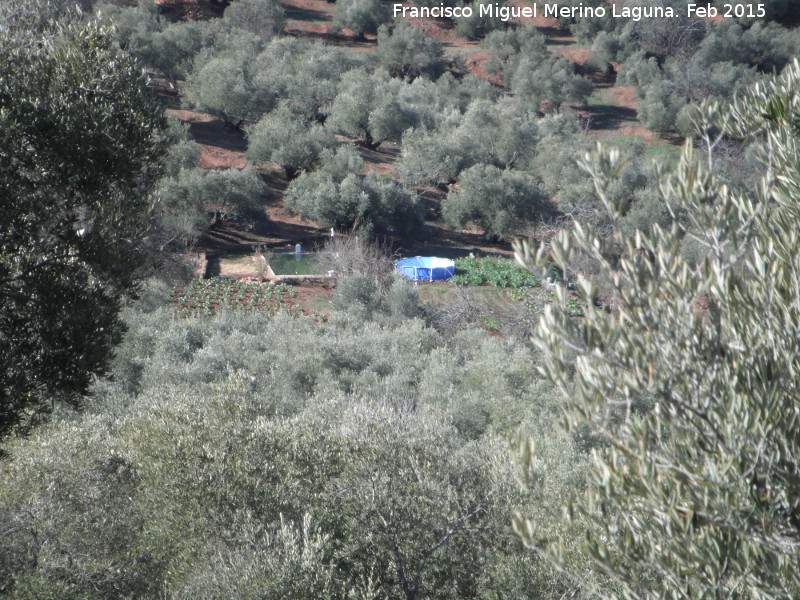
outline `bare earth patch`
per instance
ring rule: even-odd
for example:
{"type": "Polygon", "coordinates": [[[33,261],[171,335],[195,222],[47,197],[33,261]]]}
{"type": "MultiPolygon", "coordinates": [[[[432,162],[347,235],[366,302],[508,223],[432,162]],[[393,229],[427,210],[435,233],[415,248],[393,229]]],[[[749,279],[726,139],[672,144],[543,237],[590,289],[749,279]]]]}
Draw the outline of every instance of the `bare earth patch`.
{"type": "Polygon", "coordinates": [[[592,49],[583,47],[573,46],[557,46],[553,48],[553,50],[568,60],[578,65],[583,65],[592,53],[592,49]]]}
{"type": "Polygon", "coordinates": [[[173,114],[183,122],[189,125],[189,132],[192,137],[200,146],[201,155],[197,167],[211,169],[244,168],[248,163],[244,155],[246,148],[246,141],[243,133],[228,126],[221,120],[207,114],[188,110],[169,110],[168,113],[173,114]]]}
{"type": "Polygon", "coordinates": [[[614,86],[607,89],[606,92],[611,101],[618,106],[636,110],[638,98],[636,88],[633,86],[614,86]]]}

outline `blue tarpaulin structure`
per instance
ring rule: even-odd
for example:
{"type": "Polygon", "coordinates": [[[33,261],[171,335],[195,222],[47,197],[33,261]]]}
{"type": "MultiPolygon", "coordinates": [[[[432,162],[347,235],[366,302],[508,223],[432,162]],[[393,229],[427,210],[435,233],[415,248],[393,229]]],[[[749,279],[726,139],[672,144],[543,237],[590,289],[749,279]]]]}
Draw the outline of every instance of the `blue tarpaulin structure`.
{"type": "Polygon", "coordinates": [[[453,276],[455,272],[455,264],[452,260],[436,257],[418,257],[411,257],[395,261],[395,265],[396,271],[409,279],[417,281],[429,281],[444,280],[453,276]]]}

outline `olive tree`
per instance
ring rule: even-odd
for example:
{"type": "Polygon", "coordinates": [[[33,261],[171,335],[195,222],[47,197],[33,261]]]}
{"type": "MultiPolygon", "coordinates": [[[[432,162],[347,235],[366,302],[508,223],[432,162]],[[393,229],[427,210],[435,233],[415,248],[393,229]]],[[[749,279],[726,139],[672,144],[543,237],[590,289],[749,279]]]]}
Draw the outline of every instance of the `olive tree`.
{"type": "MultiPolygon", "coordinates": [[[[708,102],[697,118],[698,135],[710,148],[725,135],[755,143],[764,162],[764,178],[749,194],[732,190],[717,181],[714,155],[697,156],[687,144],[675,175],[661,179],[661,196],[671,212],[686,214],[668,229],[653,227],[628,238],[616,232],[614,242],[626,250],[612,262],[603,253],[604,243],[587,227],[576,228],[574,237],[563,234],[552,245],[552,257],[563,264],[578,250],[594,257],[611,289],[613,313],[589,303],[581,321],[572,321],[561,308],[565,293],[546,311],[536,334],[550,378],[564,391],[571,426],[587,427],[603,441],[596,449],[587,496],[572,499],[566,517],[603,515],[585,530],[584,550],[619,586],[613,598],[794,598],[800,594],[800,499],[797,494],[797,466],[800,455],[797,402],[798,339],[800,286],[796,268],[800,242],[796,232],[800,180],[797,162],[800,66],[796,61],[781,78],[756,86],[728,106],[708,102]],[[698,267],[690,266],[679,251],[684,240],[691,240],[701,250],[698,267]]],[[[620,167],[617,153],[603,150],[585,157],[584,165],[614,220],[618,212],[604,191],[620,167]]],[[[561,541],[540,539],[535,518],[516,518],[515,527],[526,541],[558,562],[561,541]]],[[[527,266],[545,258],[546,252],[523,242],[517,245],[517,259],[527,266]]],[[[535,452],[523,451],[531,484],[536,488],[535,452]]],[[[577,286],[589,300],[597,293],[596,281],[586,277],[577,286]]]]}
{"type": "Polygon", "coordinates": [[[256,121],[259,117],[273,108],[276,101],[274,92],[269,84],[259,76],[255,59],[260,49],[260,40],[251,34],[242,32],[228,34],[223,40],[218,40],[214,47],[203,50],[195,57],[194,67],[187,78],[183,98],[188,105],[196,110],[210,113],[223,119],[227,125],[239,129],[246,123],[256,121]]]}
{"type": "Polygon", "coordinates": [[[407,21],[403,21],[390,30],[386,25],[379,27],[377,40],[378,44],[375,54],[375,59],[379,65],[388,70],[392,76],[412,80],[422,75],[434,79],[443,73],[445,68],[444,53],[441,43],[426,35],[420,28],[412,26],[407,21]]]}
{"type": "Polygon", "coordinates": [[[593,88],[591,82],[584,77],[576,73],[574,64],[562,57],[552,55],[538,60],[524,58],[519,61],[510,79],[510,86],[515,96],[520,101],[537,108],[545,101],[549,102],[557,113],[562,104],[567,101],[582,103],[591,95],[593,88]]]}
{"type": "Polygon", "coordinates": [[[239,220],[251,223],[263,217],[263,209],[269,193],[266,185],[256,171],[250,168],[240,169],[213,170],[197,168],[183,169],[175,176],[166,178],[160,182],[159,189],[164,205],[170,209],[163,217],[178,231],[178,240],[191,241],[208,221],[207,213],[210,209],[218,213],[222,219],[239,220]]]}
{"type": "Polygon", "coordinates": [[[345,50],[317,43],[311,43],[293,38],[278,37],[267,44],[257,57],[253,66],[254,79],[257,89],[266,89],[294,114],[309,121],[324,122],[326,109],[336,96],[338,84],[342,74],[361,63],[345,50]]]}
{"type": "Polygon", "coordinates": [[[498,5],[502,2],[492,2],[489,0],[475,0],[471,3],[472,13],[470,16],[465,16],[456,20],[455,28],[455,32],[459,37],[463,37],[469,40],[475,40],[483,37],[495,30],[510,27],[510,21],[503,21],[495,15],[491,17],[487,14],[481,14],[480,6],[494,5],[498,5]]]}
{"type": "Polygon", "coordinates": [[[156,206],[157,226],[151,236],[156,247],[161,251],[170,245],[182,249],[191,247],[208,221],[202,196],[189,191],[186,181],[195,170],[200,156],[199,145],[189,138],[188,128],[173,117],[168,120],[168,127],[165,133],[168,148],[164,161],[164,171],[155,191],[159,200],[156,206]]]}
{"type": "Polygon", "coordinates": [[[336,143],[333,137],[321,125],[311,124],[304,120],[293,116],[284,105],[260,119],[257,124],[247,130],[248,141],[247,158],[255,163],[269,159],[283,168],[289,180],[295,178],[299,172],[313,168],[318,162],[321,154],[324,150],[333,148],[336,143]]]}
{"type": "Polygon", "coordinates": [[[176,87],[179,79],[185,78],[191,68],[192,58],[209,42],[211,35],[211,28],[199,22],[190,20],[171,23],[160,14],[156,4],[149,0],[131,6],[123,7],[101,3],[95,6],[96,13],[109,20],[115,28],[115,36],[122,47],[149,67],[160,71],[172,86],[176,87]]]}
{"type": "Polygon", "coordinates": [[[151,193],[164,149],[158,132],[166,126],[156,100],[149,94],[137,63],[115,46],[109,31],[95,21],[38,23],[42,3],[8,2],[0,14],[0,191],[3,219],[0,231],[0,366],[0,439],[26,430],[42,420],[57,402],[78,407],[94,376],[106,370],[111,351],[123,331],[118,316],[122,296],[134,288],[141,261],[140,244],[150,228],[151,193]]]}
{"type": "Polygon", "coordinates": [[[275,0],[238,0],[226,9],[222,20],[228,27],[245,30],[259,37],[263,42],[267,42],[280,33],[285,22],[285,12],[281,5],[275,0]]]}
{"type": "Polygon", "coordinates": [[[435,127],[410,129],[403,135],[402,154],[398,167],[399,173],[412,181],[446,182],[453,183],[465,169],[478,164],[489,164],[503,169],[526,164],[534,157],[540,135],[535,112],[529,111],[511,101],[492,102],[487,100],[476,100],[470,104],[464,114],[457,111],[448,111],[441,115],[435,127]]]}
{"type": "Polygon", "coordinates": [[[457,185],[448,195],[443,205],[442,212],[448,223],[455,227],[462,227],[471,222],[477,224],[483,229],[486,236],[498,239],[506,239],[545,208],[546,204],[546,197],[534,178],[527,174],[510,170],[502,170],[490,165],[478,164],[464,171],[461,175],[457,185]]]}
{"type": "Polygon", "coordinates": [[[374,140],[370,126],[370,117],[380,103],[386,98],[390,80],[388,75],[383,69],[371,73],[365,69],[355,69],[348,72],[342,77],[337,94],[327,112],[326,125],[337,132],[351,136],[362,138],[366,147],[375,148],[384,140],[374,140]]]}
{"type": "Polygon", "coordinates": [[[336,154],[327,151],[323,156],[323,164],[318,171],[302,174],[287,187],[285,199],[287,208],[316,221],[322,226],[354,230],[371,236],[381,230],[409,239],[419,233],[424,221],[424,208],[413,192],[371,172],[365,176],[358,174],[362,161],[351,148],[344,147],[338,150],[336,154]]]}
{"type": "Polygon", "coordinates": [[[328,110],[326,125],[337,132],[361,139],[362,143],[370,149],[375,149],[384,141],[399,142],[405,131],[418,125],[426,115],[424,107],[414,102],[407,101],[404,97],[405,88],[410,87],[404,82],[390,78],[386,72],[381,70],[371,73],[363,69],[355,69],[344,74],[339,86],[339,92],[328,110]]]}
{"type": "Polygon", "coordinates": [[[390,20],[391,16],[387,4],[378,0],[336,0],[332,23],[332,27],[336,32],[344,28],[349,29],[356,36],[361,39],[365,39],[365,34],[375,34],[380,26],[390,20]]]}
{"type": "Polygon", "coordinates": [[[765,24],[759,21],[746,28],[736,20],[725,19],[711,28],[698,49],[698,55],[709,62],[720,61],[728,61],[757,68],[766,73],[779,72],[791,62],[792,57],[800,54],[800,41],[793,30],[773,23],[765,24]]]}
{"type": "Polygon", "coordinates": [[[481,42],[481,47],[489,50],[489,58],[487,64],[487,70],[491,73],[498,73],[502,75],[506,84],[510,84],[511,77],[523,58],[540,60],[546,57],[548,53],[545,37],[539,32],[538,28],[532,25],[524,25],[513,29],[493,31],[481,42]]]}

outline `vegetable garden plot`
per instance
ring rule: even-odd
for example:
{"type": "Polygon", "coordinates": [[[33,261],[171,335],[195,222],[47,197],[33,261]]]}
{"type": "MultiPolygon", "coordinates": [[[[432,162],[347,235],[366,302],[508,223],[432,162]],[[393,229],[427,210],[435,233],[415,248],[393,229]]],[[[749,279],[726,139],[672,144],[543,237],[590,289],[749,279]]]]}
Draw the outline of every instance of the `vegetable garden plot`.
{"type": "Polygon", "coordinates": [[[269,284],[220,278],[212,279],[194,279],[187,285],[176,289],[172,297],[172,302],[182,316],[212,316],[224,307],[241,310],[262,312],[272,315],[284,310],[290,314],[298,316],[303,314],[302,308],[290,301],[297,297],[297,292],[293,287],[282,284],[269,284]]]}

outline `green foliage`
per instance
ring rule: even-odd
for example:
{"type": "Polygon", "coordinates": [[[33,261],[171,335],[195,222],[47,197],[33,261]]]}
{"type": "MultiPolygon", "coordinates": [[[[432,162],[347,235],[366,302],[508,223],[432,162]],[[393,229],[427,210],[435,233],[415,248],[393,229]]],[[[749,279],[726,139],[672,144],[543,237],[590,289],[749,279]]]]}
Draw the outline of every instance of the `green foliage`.
{"type": "Polygon", "coordinates": [[[176,176],[183,170],[195,167],[200,157],[200,149],[198,144],[189,138],[188,126],[181,123],[175,116],[167,116],[167,128],[164,133],[167,150],[164,159],[164,175],[169,176],[176,176]]]}
{"type": "Polygon", "coordinates": [[[190,235],[200,229],[207,218],[207,210],[219,211],[221,218],[251,223],[263,218],[263,210],[265,201],[268,196],[268,188],[259,174],[251,168],[240,169],[214,170],[193,168],[181,170],[177,176],[165,178],[159,183],[159,191],[161,196],[165,223],[168,227],[172,225],[174,230],[190,235]],[[180,226],[183,221],[186,225],[186,230],[180,226]]]}
{"type": "Polygon", "coordinates": [[[271,91],[274,96],[294,114],[312,122],[323,123],[327,108],[336,96],[339,79],[343,74],[359,65],[360,61],[345,50],[318,43],[311,43],[293,38],[284,38],[275,39],[264,47],[263,51],[258,55],[254,69],[258,83],[271,91]]]}
{"type": "Polygon", "coordinates": [[[159,163],[164,152],[159,131],[166,126],[134,60],[117,49],[105,29],[95,21],[79,24],[48,23],[44,29],[26,28],[27,18],[42,8],[38,3],[4,3],[4,10],[14,11],[0,30],[0,199],[4,219],[0,234],[0,354],[0,438],[26,430],[44,418],[55,402],[78,405],[94,376],[104,371],[122,329],[118,316],[120,297],[135,285],[136,272],[142,263],[141,245],[151,221],[149,194],[159,174],[159,163]]]}
{"type": "MultiPolygon", "coordinates": [[[[590,228],[576,228],[574,239],[562,234],[553,245],[553,256],[564,265],[577,250],[595,257],[616,298],[614,315],[588,303],[583,320],[576,323],[555,306],[546,311],[537,333],[549,377],[565,392],[571,427],[588,427],[604,444],[596,450],[588,493],[572,500],[567,514],[573,519],[590,519],[602,513],[593,526],[584,525],[584,547],[596,564],[614,578],[619,588],[608,596],[630,598],[714,598],[723,595],[747,598],[794,598],[800,594],[800,571],[796,546],[800,536],[796,476],[798,455],[796,382],[800,287],[796,275],[799,172],[797,166],[800,65],[796,61],[781,77],[755,87],[726,107],[708,102],[696,117],[697,136],[709,146],[720,133],[755,144],[763,162],[764,179],[748,193],[733,190],[716,179],[714,154],[700,158],[687,143],[676,173],[661,180],[661,194],[671,211],[681,211],[686,218],[666,229],[655,227],[631,239],[615,228],[612,242],[624,250],[613,263],[603,255],[604,244],[590,228]],[[680,254],[683,239],[697,243],[699,263],[693,268],[680,254]]],[[[592,175],[600,197],[616,220],[619,213],[604,191],[620,168],[619,153],[603,151],[587,156],[583,165],[592,175]]],[[[526,541],[560,562],[560,541],[541,541],[534,519],[518,518],[514,525],[526,541]]],[[[519,245],[518,258],[530,264],[545,257],[529,245],[519,245]]],[[[523,450],[523,460],[535,489],[539,477],[531,451],[523,450]]],[[[584,278],[578,285],[586,298],[594,297],[596,281],[584,278]]]]}
{"type": "Polygon", "coordinates": [[[195,21],[185,21],[170,23],[159,13],[158,6],[152,1],[143,1],[131,6],[121,7],[112,4],[98,3],[95,7],[96,14],[109,20],[115,29],[115,38],[122,47],[146,65],[162,72],[173,85],[180,79],[184,78],[190,69],[193,58],[209,40],[209,28],[195,21]]]}
{"type": "Polygon", "coordinates": [[[331,306],[336,310],[343,311],[347,310],[357,312],[360,319],[366,320],[382,307],[382,298],[379,281],[374,277],[364,274],[355,274],[342,277],[338,280],[336,291],[332,298],[331,306]]]}
{"type": "Polygon", "coordinates": [[[388,4],[377,0],[336,0],[332,23],[333,30],[337,31],[345,28],[351,31],[358,37],[363,39],[366,33],[375,34],[381,25],[391,20],[388,4]]]}
{"type": "MultiPolygon", "coordinates": [[[[540,180],[542,185],[557,202],[559,209],[573,220],[592,225],[600,236],[608,235],[611,220],[602,203],[596,197],[591,180],[586,178],[578,165],[581,156],[591,148],[591,141],[584,136],[559,134],[544,138],[540,145],[547,148],[548,152],[538,154],[529,166],[530,171],[540,180]]],[[[652,202],[656,187],[655,174],[652,159],[646,156],[646,146],[638,140],[632,140],[621,149],[622,165],[617,177],[608,183],[606,194],[616,204],[624,222],[647,229],[652,223],[668,224],[669,220],[662,212],[667,210],[662,201],[652,202]],[[642,221],[651,217],[651,221],[642,221]]]]}
{"type": "Polygon", "coordinates": [[[746,28],[734,19],[723,19],[723,21],[711,29],[698,50],[698,55],[708,61],[727,61],[757,68],[763,72],[770,73],[774,71],[780,72],[800,50],[798,46],[800,44],[795,31],[780,26],[774,23],[765,24],[759,21],[746,28]]]}
{"type": "Polygon", "coordinates": [[[327,110],[326,126],[337,132],[359,139],[366,146],[373,149],[385,141],[400,142],[402,135],[409,129],[418,127],[426,129],[432,126],[436,109],[431,103],[432,97],[439,95],[439,89],[430,81],[418,79],[412,84],[390,77],[386,71],[380,70],[371,72],[364,68],[351,70],[342,76],[337,95],[327,110]]]}
{"type": "Polygon", "coordinates": [[[507,238],[547,207],[547,197],[533,177],[524,173],[508,170],[502,171],[494,166],[478,164],[464,171],[460,176],[458,186],[448,194],[442,209],[443,216],[453,227],[462,227],[471,222],[479,225],[488,237],[507,238]]]}
{"type": "Polygon", "coordinates": [[[285,198],[287,208],[316,221],[326,228],[351,229],[370,237],[379,230],[395,234],[402,238],[410,239],[418,234],[424,223],[424,208],[414,192],[381,178],[373,172],[363,175],[357,173],[361,161],[350,157],[351,151],[328,153],[322,158],[325,162],[319,171],[302,174],[287,187],[285,198]]]}
{"type": "MultiPolygon", "coordinates": [[[[629,23],[628,28],[642,49],[663,59],[668,58],[687,59],[694,54],[706,33],[707,25],[705,20],[695,14],[690,16],[686,4],[680,0],[663,0],[663,6],[673,7],[674,16],[660,16],[629,23]]],[[[647,3],[637,0],[629,0],[629,4],[636,6],[647,6],[647,3]]]]}
{"type": "Polygon", "coordinates": [[[541,102],[548,101],[553,105],[556,113],[564,102],[571,101],[579,104],[584,102],[591,95],[593,88],[590,81],[584,77],[575,73],[575,66],[569,61],[560,56],[550,55],[540,60],[532,59],[527,57],[520,60],[509,80],[511,89],[520,102],[538,109],[541,102]]]}
{"type": "Polygon", "coordinates": [[[688,110],[687,103],[698,103],[707,98],[731,98],[735,92],[754,81],[757,73],[744,67],[725,62],[706,64],[699,54],[688,61],[670,61],[664,70],[663,78],[644,88],[644,95],[639,112],[639,118],[649,129],[662,130],[676,125],[681,126],[681,133],[691,135],[690,124],[686,118],[680,119],[688,110]]]}
{"type": "Polygon", "coordinates": [[[286,300],[297,297],[297,292],[292,288],[283,284],[263,284],[252,282],[242,282],[237,280],[217,278],[213,279],[195,279],[185,286],[180,286],[173,292],[171,300],[181,316],[202,316],[209,317],[224,309],[239,309],[251,312],[258,311],[274,316],[279,311],[284,311],[291,315],[303,314],[296,305],[286,300]]]}
{"type": "Polygon", "coordinates": [[[334,131],[362,139],[365,145],[371,148],[377,148],[383,140],[398,139],[404,130],[414,125],[413,115],[406,114],[397,102],[396,93],[391,87],[389,75],[382,70],[371,73],[365,69],[354,69],[343,75],[340,83],[338,93],[327,111],[326,125],[334,131]]]}
{"type": "Polygon", "coordinates": [[[260,40],[251,34],[236,30],[220,41],[211,49],[204,49],[195,57],[193,69],[187,78],[182,99],[192,108],[218,116],[231,126],[239,128],[246,122],[256,121],[262,115],[272,109],[275,104],[275,92],[257,68],[256,57],[260,49],[260,40]]]}
{"type": "MultiPolygon", "coordinates": [[[[736,0],[729,2],[723,3],[718,0],[714,0],[714,4],[721,9],[721,5],[726,4],[732,5],[736,9],[743,9],[744,17],[735,19],[745,24],[756,24],[762,22],[767,22],[774,21],[783,25],[788,26],[797,25],[800,20],[796,7],[791,0],[765,0],[759,3],[759,7],[763,7],[764,13],[763,17],[757,16],[758,12],[755,6],[750,6],[741,0],[736,0]]],[[[734,9],[733,13],[735,16],[736,12],[734,9]]]]}
{"type": "Polygon", "coordinates": [[[198,176],[196,165],[200,156],[199,144],[189,139],[188,128],[173,117],[168,119],[168,127],[164,133],[167,150],[164,160],[164,173],[157,186],[156,193],[158,201],[155,205],[156,226],[149,236],[152,244],[160,249],[169,244],[173,244],[179,248],[188,248],[193,244],[208,221],[208,217],[203,204],[203,195],[199,192],[199,186],[193,186],[189,181],[198,176]]]}
{"type": "Polygon", "coordinates": [[[487,285],[504,288],[517,289],[540,286],[540,281],[528,271],[522,268],[512,260],[501,258],[467,258],[456,259],[456,274],[450,280],[453,284],[473,286],[487,285]]]}
{"type": "Polygon", "coordinates": [[[463,115],[456,111],[446,112],[435,128],[427,129],[420,128],[407,131],[403,137],[401,161],[397,168],[403,176],[415,182],[455,182],[465,170],[483,163],[506,169],[530,161],[535,154],[540,136],[539,123],[531,112],[523,109],[511,101],[474,100],[467,108],[463,115]]]}
{"type": "Polygon", "coordinates": [[[498,18],[480,14],[480,5],[499,4],[504,2],[492,2],[489,0],[475,0],[471,3],[472,11],[472,15],[468,17],[463,17],[456,20],[455,29],[456,35],[470,40],[475,40],[483,37],[495,30],[499,29],[503,29],[510,26],[510,22],[505,22],[498,18]]]}
{"type": "Polygon", "coordinates": [[[409,89],[425,89],[425,94],[420,96],[420,100],[424,99],[429,106],[435,107],[437,112],[446,109],[454,109],[463,113],[471,102],[478,100],[490,100],[495,101],[501,96],[501,92],[498,88],[482,78],[470,74],[457,78],[450,73],[446,73],[436,80],[435,87],[430,91],[424,87],[427,82],[416,80],[409,89]]]}
{"type": "MultiPolygon", "coordinates": [[[[14,598],[108,598],[122,590],[130,597],[287,598],[434,597],[446,600],[563,594],[568,587],[546,564],[522,550],[506,529],[509,511],[529,509],[516,487],[501,434],[517,429],[521,417],[546,429],[558,414],[550,389],[537,381],[530,348],[470,331],[446,341],[418,320],[355,321],[353,313],[331,315],[331,323],[226,310],[209,319],[175,319],[172,310],[128,309],[129,333],[116,358],[113,379],[97,383],[94,402],[83,417],[60,421],[15,448],[15,461],[0,463],[0,516],[11,528],[0,540],[0,588],[14,598]],[[76,460],[62,460],[65,451],[76,460]]],[[[554,452],[550,465],[561,461],[564,488],[578,484],[584,463],[564,436],[543,447],[554,452]]],[[[391,286],[393,296],[406,283],[391,286]]]]}
{"type": "Polygon", "coordinates": [[[247,158],[255,163],[270,159],[284,169],[288,178],[293,180],[300,172],[311,170],[319,161],[323,151],[332,149],[336,143],[333,137],[321,126],[293,116],[284,104],[264,117],[252,127],[247,129],[248,143],[247,158]]]}
{"type": "Polygon", "coordinates": [[[546,57],[548,52],[545,37],[539,32],[538,28],[532,25],[525,25],[512,29],[495,31],[488,35],[481,43],[481,47],[489,50],[489,59],[487,65],[487,70],[492,73],[500,73],[504,78],[506,85],[510,83],[511,75],[516,71],[520,61],[524,58],[540,60],[546,57]]]}
{"type": "Polygon", "coordinates": [[[404,278],[396,278],[392,284],[386,295],[385,302],[389,313],[399,322],[401,322],[416,317],[421,316],[420,302],[419,295],[416,288],[409,281],[404,278]]]}
{"type": "Polygon", "coordinates": [[[358,213],[358,198],[352,198],[341,191],[341,185],[346,179],[356,183],[363,159],[349,146],[341,146],[335,154],[329,151],[322,154],[322,166],[316,171],[302,174],[290,183],[285,194],[286,207],[318,222],[323,226],[340,228],[350,226],[354,223],[358,213]]]}
{"type": "Polygon", "coordinates": [[[280,33],[285,23],[285,12],[282,6],[275,0],[237,0],[225,10],[223,21],[229,27],[246,31],[259,37],[263,42],[267,42],[280,33]]]}
{"type": "Polygon", "coordinates": [[[392,76],[408,80],[412,80],[422,75],[434,79],[443,73],[445,68],[443,48],[440,43],[426,35],[421,29],[403,21],[391,29],[383,25],[378,31],[377,41],[378,45],[375,54],[375,59],[380,66],[388,70],[392,76]]]}
{"type": "Polygon", "coordinates": [[[604,33],[609,33],[617,37],[626,27],[626,20],[615,18],[611,12],[602,0],[589,0],[582,3],[578,0],[568,0],[562,5],[572,7],[584,7],[588,8],[601,7],[606,8],[605,15],[597,16],[588,10],[583,14],[587,16],[579,16],[575,19],[559,17],[559,25],[567,26],[576,39],[583,43],[592,41],[604,33]]]}

